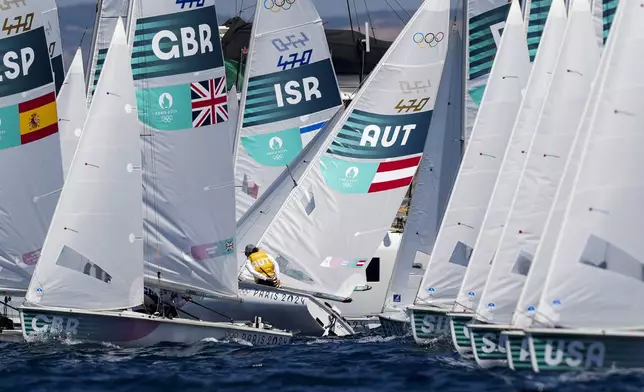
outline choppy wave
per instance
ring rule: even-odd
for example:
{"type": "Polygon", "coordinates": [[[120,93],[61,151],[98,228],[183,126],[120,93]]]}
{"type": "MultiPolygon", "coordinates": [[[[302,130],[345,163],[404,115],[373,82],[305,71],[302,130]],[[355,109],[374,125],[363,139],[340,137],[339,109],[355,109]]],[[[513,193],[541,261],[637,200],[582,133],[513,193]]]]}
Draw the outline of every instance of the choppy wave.
{"type": "Polygon", "coordinates": [[[291,345],[271,348],[254,346],[238,341],[221,342],[210,338],[193,345],[164,344],[141,349],[126,349],[108,344],[90,344],[75,342],[0,343],[0,362],[2,390],[57,391],[190,391],[194,390],[223,391],[311,391],[315,392],[338,391],[346,392],[359,391],[499,391],[558,391],[642,391],[644,386],[644,371],[613,371],[601,373],[574,373],[551,375],[537,375],[530,373],[516,373],[506,369],[483,370],[469,360],[461,358],[440,342],[430,348],[417,347],[410,338],[385,338],[377,336],[363,336],[347,339],[334,338],[298,339],[291,345]]]}

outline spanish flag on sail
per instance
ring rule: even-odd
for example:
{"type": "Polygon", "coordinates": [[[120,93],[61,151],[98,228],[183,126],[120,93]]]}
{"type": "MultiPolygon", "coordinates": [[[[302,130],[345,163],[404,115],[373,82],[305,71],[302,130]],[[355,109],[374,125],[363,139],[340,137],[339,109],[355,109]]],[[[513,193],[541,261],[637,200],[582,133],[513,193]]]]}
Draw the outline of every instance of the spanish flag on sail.
{"type": "Polygon", "coordinates": [[[18,104],[21,144],[24,144],[36,141],[58,132],[58,120],[55,95],[55,91],[43,96],[18,104]]]}

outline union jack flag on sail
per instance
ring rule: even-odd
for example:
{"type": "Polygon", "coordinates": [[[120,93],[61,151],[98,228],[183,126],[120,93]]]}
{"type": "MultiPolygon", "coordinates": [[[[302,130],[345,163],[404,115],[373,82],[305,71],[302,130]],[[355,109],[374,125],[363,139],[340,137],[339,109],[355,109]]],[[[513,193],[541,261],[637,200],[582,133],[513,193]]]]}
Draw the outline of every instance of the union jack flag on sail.
{"type": "Polygon", "coordinates": [[[228,121],[229,117],[227,103],[227,97],[226,80],[224,76],[216,79],[199,82],[191,83],[192,124],[194,128],[212,125],[228,121]]]}

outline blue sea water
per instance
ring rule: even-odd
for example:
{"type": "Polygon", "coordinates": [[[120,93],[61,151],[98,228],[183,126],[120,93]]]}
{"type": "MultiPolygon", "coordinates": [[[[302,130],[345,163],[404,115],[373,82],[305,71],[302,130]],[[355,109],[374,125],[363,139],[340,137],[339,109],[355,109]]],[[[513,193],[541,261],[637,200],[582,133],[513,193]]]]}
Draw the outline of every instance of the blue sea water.
{"type": "Polygon", "coordinates": [[[203,342],[192,345],[165,345],[136,349],[124,349],[110,345],[58,342],[26,344],[0,342],[0,391],[156,391],[218,391],[269,392],[310,391],[316,392],[409,391],[488,391],[499,392],[558,391],[644,391],[644,372],[573,373],[549,375],[519,374],[506,369],[483,370],[469,360],[460,358],[444,344],[428,348],[417,347],[410,338],[391,339],[375,336],[347,339],[327,338],[297,339],[292,345],[270,348],[256,347],[238,343],[203,342]]]}

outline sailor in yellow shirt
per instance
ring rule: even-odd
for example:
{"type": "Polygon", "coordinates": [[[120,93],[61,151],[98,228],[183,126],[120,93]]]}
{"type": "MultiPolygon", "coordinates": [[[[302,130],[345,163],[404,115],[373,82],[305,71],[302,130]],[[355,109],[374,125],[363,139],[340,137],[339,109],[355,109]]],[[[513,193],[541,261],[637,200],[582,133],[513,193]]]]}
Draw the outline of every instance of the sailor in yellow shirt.
{"type": "Polygon", "coordinates": [[[279,265],[272,257],[252,244],[248,244],[245,248],[246,264],[246,268],[254,278],[257,284],[280,288],[280,277],[279,265]]]}

